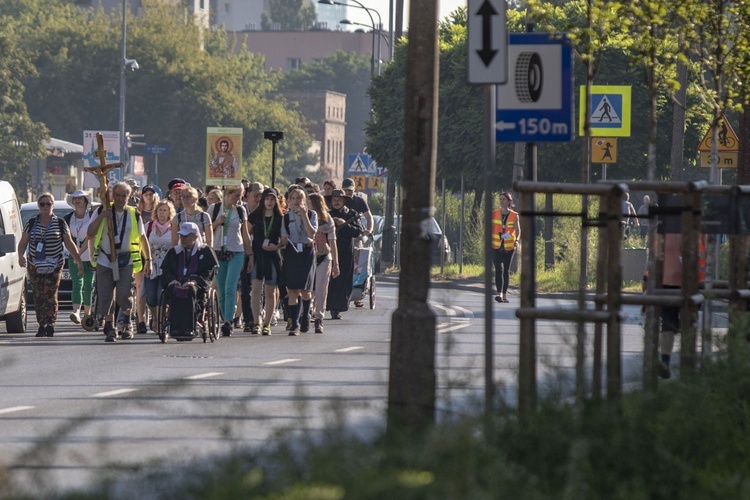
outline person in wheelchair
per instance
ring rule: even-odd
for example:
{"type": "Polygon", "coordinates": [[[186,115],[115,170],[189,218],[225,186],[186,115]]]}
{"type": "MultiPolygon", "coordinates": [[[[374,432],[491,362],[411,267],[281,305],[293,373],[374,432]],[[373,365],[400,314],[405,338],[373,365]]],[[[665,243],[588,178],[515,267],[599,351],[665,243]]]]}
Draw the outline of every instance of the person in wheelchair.
{"type": "Polygon", "coordinates": [[[196,327],[204,328],[206,324],[202,324],[207,295],[218,261],[212,249],[203,242],[198,225],[193,222],[183,222],[178,232],[179,238],[178,245],[168,251],[162,264],[161,283],[170,307],[170,336],[175,337],[193,337],[196,327]]]}

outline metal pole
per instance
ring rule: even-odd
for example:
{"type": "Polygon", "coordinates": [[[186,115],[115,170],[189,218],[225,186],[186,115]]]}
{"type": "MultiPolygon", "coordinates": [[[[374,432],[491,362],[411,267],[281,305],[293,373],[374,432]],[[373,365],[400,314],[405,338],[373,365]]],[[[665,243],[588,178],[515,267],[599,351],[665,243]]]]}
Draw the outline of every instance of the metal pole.
{"type": "Polygon", "coordinates": [[[272,142],[272,168],[271,183],[271,187],[274,188],[275,186],[275,177],[276,155],[276,142],[274,139],[272,142]]]}
{"type": "Polygon", "coordinates": [[[157,154],[155,154],[155,180],[154,184],[157,186],[159,185],[158,182],[158,163],[159,155],[157,154]]]}
{"type": "Polygon", "coordinates": [[[484,164],[483,174],[484,186],[484,226],[485,232],[484,243],[485,265],[484,282],[485,292],[484,296],[485,324],[484,332],[485,348],[485,417],[488,426],[493,413],[495,395],[494,372],[493,298],[492,287],[493,278],[492,273],[493,264],[492,259],[493,254],[492,243],[492,214],[493,210],[492,187],[492,174],[496,161],[496,137],[495,132],[496,116],[496,85],[484,85],[485,102],[484,109],[484,118],[485,124],[483,132],[484,164]]]}
{"type": "MultiPolygon", "coordinates": [[[[447,238],[445,237],[446,231],[446,183],[445,178],[442,181],[442,219],[441,223],[442,231],[442,237],[447,238]]],[[[440,251],[441,259],[441,274],[443,274],[445,269],[445,252],[442,246],[443,241],[441,241],[441,253],[440,251]]]]}
{"type": "Polygon", "coordinates": [[[464,230],[465,203],[464,198],[464,177],[462,173],[460,180],[461,184],[461,215],[460,220],[459,243],[459,274],[463,274],[463,252],[464,230]]]}
{"type": "Polygon", "coordinates": [[[127,0],[122,0],[122,30],[120,72],[120,88],[119,111],[119,122],[120,156],[124,168],[123,177],[127,172],[128,167],[126,146],[125,129],[126,95],[126,81],[125,77],[126,57],[126,18],[127,0]]]}

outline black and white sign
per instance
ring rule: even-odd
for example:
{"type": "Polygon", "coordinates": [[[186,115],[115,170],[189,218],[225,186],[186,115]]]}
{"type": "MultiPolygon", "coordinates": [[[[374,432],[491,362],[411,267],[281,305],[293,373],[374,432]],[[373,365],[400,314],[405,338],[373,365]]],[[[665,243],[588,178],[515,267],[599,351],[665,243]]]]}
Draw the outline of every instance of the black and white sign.
{"type": "Polygon", "coordinates": [[[506,4],[505,0],[468,0],[468,82],[475,84],[501,84],[506,82],[508,77],[507,60],[507,49],[506,4]]]}

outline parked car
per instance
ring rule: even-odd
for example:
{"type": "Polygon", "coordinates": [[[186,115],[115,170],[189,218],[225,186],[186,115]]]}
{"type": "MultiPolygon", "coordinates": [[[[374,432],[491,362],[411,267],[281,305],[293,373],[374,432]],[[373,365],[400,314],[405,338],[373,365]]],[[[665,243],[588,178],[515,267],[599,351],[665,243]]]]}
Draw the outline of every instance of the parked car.
{"type": "Polygon", "coordinates": [[[24,290],[26,286],[27,270],[19,265],[17,247],[22,235],[23,227],[21,220],[20,211],[14,189],[8,181],[0,181],[0,319],[5,319],[7,333],[25,333],[27,325],[27,311],[24,290]]]}
{"type": "MultiPolygon", "coordinates": [[[[65,259],[64,266],[62,272],[61,281],[58,293],[58,301],[61,303],[70,303],[72,296],[72,284],[68,267],[67,259],[65,259]]],[[[21,216],[23,225],[22,228],[26,226],[27,221],[39,214],[39,209],[36,202],[21,204],[21,216]]],[[[64,201],[56,200],[54,203],[53,212],[56,216],[61,218],[73,211],[73,208],[64,201]]],[[[33,294],[29,285],[26,286],[27,303],[33,306],[33,294]]]]}
{"type": "MultiPolygon", "coordinates": [[[[432,217],[430,217],[431,222],[430,227],[430,240],[432,244],[431,261],[433,265],[440,265],[441,259],[441,255],[444,255],[445,264],[452,263],[452,251],[448,239],[443,233],[437,221],[432,217]]],[[[385,221],[385,217],[374,215],[373,220],[374,256],[375,260],[374,266],[376,273],[381,273],[382,239],[385,221]]],[[[400,233],[400,227],[401,215],[394,217],[395,233],[397,240],[400,233]]]]}

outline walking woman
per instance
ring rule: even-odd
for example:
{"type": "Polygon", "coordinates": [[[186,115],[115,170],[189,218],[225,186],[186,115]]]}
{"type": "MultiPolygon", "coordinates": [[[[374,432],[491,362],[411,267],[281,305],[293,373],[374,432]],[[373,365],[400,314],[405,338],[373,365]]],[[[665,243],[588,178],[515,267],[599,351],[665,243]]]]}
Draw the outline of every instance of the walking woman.
{"type": "Polygon", "coordinates": [[[315,234],[318,226],[316,212],[307,209],[306,202],[306,193],[302,188],[294,187],[288,192],[288,211],[284,216],[284,222],[281,229],[282,246],[285,246],[284,261],[282,267],[282,282],[287,289],[288,297],[288,308],[291,324],[289,332],[289,336],[296,336],[309,330],[309,316],[313,286],[315,277],[315,252],[313,246],[315,234]]]}
{"type": "Polygon", "coordinates": [[[144,224],[149,223],[155,216],[154,212],[155,208],[155,204],[159,201],[159,197],[156,193],[156,188],[152,185],[147,185],[142,188],[140,198],[137,207],[140,212],[144,224]]]}
{"type": "Polygon", "coordinates": [[[211,217],[205,212],[200,207],[197,203],[199,195],[197,189],[189,186],[182,189],[180,197],[181,197],[183,206],[183,211],[175,215],[172,221],[172,246],[176,246],[179,242],[179,237],[177,233],[182,222],[193,222],[197,224],[206,245],[210,247],[213,245],[213,233],[211,223],[211,217]]]}
{"type": "Polygon", "coordinates": [[[155,331],[154,319],[157,315],[158,300],[161,289],[160,282],[162,271],[161,266],[167,253],[172,247],[172,233],[171,222],[175,215],[175,210],[170,200],[161,200],[156,203],[153,213],[153,219],[146,225],[146,232],[151,248],[151,265],[152,269],[150,278],[144,278],[144,295],[152,317],[151,329],[155,331]]]}
{"type": "Polygon", "coordinates": [[[492,217],[493,221],[492,243],[493,251],[493,261],[495,269],[495,280],[497,291],[495,301],[501,303],[508,303],[507,292],[509,281],[509,271],[511,262],[519,243],[520,229],[518,213],[510,209],[514,206],[512,195],[504,191],[499,198],[499,209],[493,211],[492,217]]]}
{"type": "Polygon", "coordinates": [[[314,237],[314,244],[316,259],[316,265],[314,287],[314,304],[313,313],[315,333],[324,334],[323,319],[326,308],[329,280],[338,277],[339,273],[338,255],[335,226],[332,218],[329,214],[324,198],[316,193],[309,196],[310,207],[315,211],[319,224],[314,237]]]}
{"type": "Polygon", "coordinates": [[[71,296],[73,310],[70,316],[71,321],[76,324],[82,323],[80,313],[82,305],[84,317],[90,314],[91,299],[94,280],[94,270],[90,262],[90,254],[88,248],[87,228],[92,219],[91,196],[83,190],[78,190],[68,196],[66,201],[75,210],[63,217],[69,228],[71,237],[79,250],[83,268],[83,274],[78,274],[72,255],[68,255],[68,266],[70,273],[72,285],[71,296]]]}
{"type": "Polygon", "coordinates": [[[252,252],[249,257],[248,270],[251,277],[251,291],[252,303],[251,307],[254,314],[254,323],[251,330],[252,334],[258,334],[262,331],[260,321],[263,317],[262,335],[271,335],[271,324],[276,305],[278,280],[280,273],[280,259],[282,215],[275,190],[267,188],[262,194],[261,201],[257,207],[249,216],[249,225],[252,236],[252,252]],[[262,293],[265,297],[264,315],[260,314],[262,293]]]}
{"type": "Polygon", "coordinates": [[[236,295],[237,285],[244,260],[244,255],[252,253],[248,231],[247,214],[244,206],[236,205],[243,195],[243,186],[227,186],[223,202],[209,206],[208,212],[211,217],[213,230],[213,246],[219,261],[219,267],[216,279],[220,308],[223,315],[224,323],[221,328],[223,336],[231,336],[233,331],[233,319],[236,303],[236,295]]]}
{"type": "Polygon", "coordinates": [[[78,273],[82,275],[84,271],[78,248],[71,238],[69,228],[63,219],[57,217],[53,212],[54,198],[51,193],[43,193],[38,198],[39,214],[28,221],[25,226],[18,247],[18,259],[20,267],[28,267],[28,275],[34,298],[35,308],[39,327],[36,337],[53,337],[58,308],[58,292],[64,259],[63,244],[78,267],[78,273]]]}

